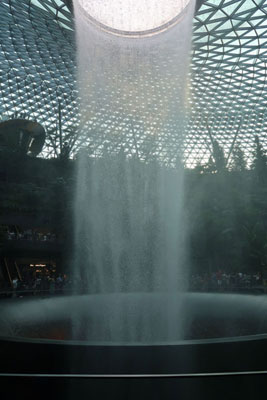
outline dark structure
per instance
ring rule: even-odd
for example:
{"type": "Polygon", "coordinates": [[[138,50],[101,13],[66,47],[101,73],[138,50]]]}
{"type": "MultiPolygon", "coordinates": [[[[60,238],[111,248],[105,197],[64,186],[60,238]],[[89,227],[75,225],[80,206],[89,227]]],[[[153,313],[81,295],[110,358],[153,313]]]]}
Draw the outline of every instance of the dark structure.
{"type": "MultiPolygon", "coordinates": [[[[60,273],[64,264],[64,258],[68,259],[68,236],[71,231],[71,196],[68,189],[73,175],[73,161],[62,159],[43,159],[27,155],[28,141],[24,141],[25,146],[22,146],[18,139],[23,136],[23,132],[10,131],[3,129],[5,137],[10,134],[14,136],[14,142],[7,146],[0,146],[0,207],[1,211],[0,222],[0,291],[9,290],[13,286],[12,281],[16,276],[21,284],[24,280],[29,283],[33,278],[55,275],[60,273]]],[[[36,143],[33,139],[29,149],[36,151],[43,139],[43,128],[36,124],[42,134],[36,138],[36,143]]],[[[11,120],[1,125],[13,126],[14,122],[11,120]]],[[[35,124],[28,121],[22,121],[22,124],[35,124]]]]}
{"type": "Polygon", "coordinates": [[[97,346],[88,348],[84,346],[76,344],[71,345],[54,343],[48,344],[30,341],[16,341],[5,339],[0,341],[2,364],[0,375],[1,389],[3,395],[8,396],[12,387],[12,395],[27,395],[29,399],[34,399],[37,392],[40,399],[47,399],[52,393],[54,397],[61,398],[86,400],[89,396],[97,398],[108,398],[112,400],[131,400],[140,399],[159,400],[163,399],[172,400],[177,398],[184,399],[205,400],[242,399],[253,400],[260,397],[265,393],[266,381],[266,360],[265,355],[267,336],[247,340],[198,343],[178,346],[144,347],[126,347],[112,348],[97,346]],[[103,361],[113,361],[117,367],[111,370],[103,368],[103,361]],[[198,359],[198,363],[191,367],[183,360],[198,359]],[[92,371],[89,360],[97,363],[98,367],[92,371]],[[122,365],[129,365],[126,360],[131,360],[131,369],[124,369],[122,365]],[[70,359],[75,360],[76,369],[68,363],[70,359]],[[168,366],[168,368],[156,368],[155,364],[168,366]],[[15,358],[17,367],[13,366],[15,358]],[[217,362],[215,370],[213,362],[217,362]],[[34,355],[33,359],[29,354],[34,355]]]}
{"type": "MultiPolygon", "coordinates": [[[[31,300],[3,305],[13,318],[6,318],[6,324],[11,324],[14,337],[0,337],[0,351],[1,361],[0,372],[1,392],[7,396],[12,384],[12,393],[18,395],[26,394],[32,398],[38,393],[39,398],[46,398],[53,393],[54,398],[87,399],[89,395],[94,398],[127,399],[187,399],[203,400],[210,399],[253,399],[260,398],[265,389],[267,362],[266,358],[267,342],[267,334],[254,335],[237,338],[225,338],[198,340],[170,344],[166,343],[151,345],[111,345],[61,341],[16,338],[16,332],[23,336],[23,330],[29,330],[32,320],[30,314],[34,315],[42,329],[50,326],[50,334],[62,338],[63,319],[57,309],[57,301],[50,307],[45,301],[31,300]],[[15,310],[19,306],[20,316],[15,310]]],[[[224,311],[221,307],[221,301],[213,297],[213,306],[218,309],[212,317],[217,316],[223,330],[223,317],[230,327],[231,314],[246,313],[245,306],[241,307],[233,300],[230,309],[228,300],[224,311]]],[[[261,319],[253,318],[253,312],[246,317],[246,323],[253,326],[252,331],[257,332],[260,324],[263,331],[267,324],[261,319]]],[[[198,303],[194,305],[200,314],[203,305],[200,296],[198,303]]],[[[208,332],[213,321],[209,320],[206,327],[208,332]]],[[[258,315],[258,306],[256,305],[254,315],[258,315]]],[[[253,298],[248,308],[252,311],[253,298]]],[[[70,303],[67,311],[71,314],[70,303]]],[[[205,304],[204,314],[208,312],[205,304]]],[[[3,328],[1,324],[0,329],[3,335],[3,328]]]]}
{"type": "Polygon", "coordinates": [[[23,119],[14,119],[6,121],[0,123],[0,146],[6,148],[10,150],[15,150],[33,157],[37,156],[42,150],[43,146],[45,142],[45,129],[41,125],[36,122],[23,119]]]}

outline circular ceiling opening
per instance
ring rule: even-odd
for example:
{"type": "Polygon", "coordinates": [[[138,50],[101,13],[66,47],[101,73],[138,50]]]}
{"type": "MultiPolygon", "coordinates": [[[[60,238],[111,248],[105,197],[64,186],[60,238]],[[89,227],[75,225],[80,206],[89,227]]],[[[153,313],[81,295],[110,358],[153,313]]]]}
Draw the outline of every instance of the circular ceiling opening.
{"type": "Polygon", "coordinates": [[[182,16],[184,11],[191,0],[100,0],[77,0],[80,6],[89,20],[104,29],[118,35],[135,36],[150,35],[165,30],[178,22],[182,16]]]}

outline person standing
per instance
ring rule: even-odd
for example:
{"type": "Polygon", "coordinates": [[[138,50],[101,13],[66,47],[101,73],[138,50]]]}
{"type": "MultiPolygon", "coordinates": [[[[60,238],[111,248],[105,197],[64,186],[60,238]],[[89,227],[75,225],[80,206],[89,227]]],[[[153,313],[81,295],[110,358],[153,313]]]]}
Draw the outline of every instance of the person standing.
{"type": "Polygon", "coordinates": [[[18,286],[18,277],[17,279],[16,275],[12,281],[13,291],[13,296],[11,297],[16,297],[16,293],[18,286]]]}

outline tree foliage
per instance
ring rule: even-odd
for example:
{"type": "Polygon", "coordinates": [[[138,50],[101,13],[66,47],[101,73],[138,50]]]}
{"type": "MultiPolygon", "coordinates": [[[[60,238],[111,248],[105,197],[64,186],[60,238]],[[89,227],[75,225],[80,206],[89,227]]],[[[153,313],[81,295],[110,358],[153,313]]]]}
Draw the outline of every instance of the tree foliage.
{"type": "Polygon", "coordinates": [[[215,142],[209,163],[203,166],[199,164],[193,171],[187,170],[187,178],[185,179],[188,213],[191,262],[195,270],[214,271],[221,269],[232,271],[252,270],[256,271],[267,267],[267,160],[263,146],[257,136],[255,136],[255,144],[251,159],[251,167],[247,167],[247,160],[240,144],[236,144],[231,155],[231,162],[227,168],[223,148],[215,142]]]}
{"type": "MultiPolygon", "coordinates": [[[[198,163],[194,169],[185,169],[184,185],[185,195],[185,210],[187,218],[188,252],[190,259],[189,267],[196,271],[216,271],[220,269],[230,271],[237,271],[248,270],[256,272],[267,267],[267,157],[263,145],[258,136],[255,136],[255,145],[251,155],[246,158],[239,142],[234,146],[229,163],[222,146],[214,139],[211,149],[209,161],[205,164],[198,163]]],[[[73,198],[76,186],[75,165],[81,161],[61,160],[48,160],[23,158],[18,154],[10,154],[2,153],[0,159],[0,210],[2,214],[16,213],[47,214],[67,244],[71,248],[73,225],[73,198]]],[[[124,180],[123,165],[126,161],[125,156],[122,152],[118,157],[118,163],[121,172],[120,183],[124,180]]],[[[93,160],[89,154],[86,160],[89,169],[93,160]]],[[[139,160],[132,158],[130,162],[141,163],[139,160]]],[[[139,164],[141,173],[143,165],[139,164]]],[[[137,180],[136,188],[141,181],[137,180]]]]}

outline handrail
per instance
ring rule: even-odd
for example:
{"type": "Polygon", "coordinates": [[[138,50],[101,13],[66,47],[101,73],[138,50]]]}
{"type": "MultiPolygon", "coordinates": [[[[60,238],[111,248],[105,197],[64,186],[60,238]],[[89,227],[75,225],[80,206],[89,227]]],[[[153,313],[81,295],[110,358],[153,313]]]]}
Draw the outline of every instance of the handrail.
{"type": "Polygon", "coordinates": [[[42,294],[40,293],[55,294],[69,292],[73,292],[74,290],[75,289],[61,288],[57,288],[52,291],[49,289],[35,289],[35,288],[19,290],[15,290],[11,288],[11,289],[0,291],[0,297],[3,295],[12,295],[16,294],[16,296],[19,296],[21,294],[42,294]]]}
{"type": "Polygon", "coordinates": [[[22,280],[22,279],[20,271],[16,261],[14,261],[15,266],[18,276],[20,280],[21,282],[22,280]]]}
{"type": "Polygon", "coordinates": [[[4,258],[4,262],[7,272],[9,279],[11,285],[13,286],[13,285],[9,269],[8,264],[6,258],[4,258]]]}
{"type": "Polygon", "coordinates": [[[220,372],[188,373],[166,374],[60,374],[38,373],[0,373],[0,377],[23,377],[27,378],[31,377],[42,378],[73,378],[106,379],[114,379],[145,378],[188,378],[197,377],[195,378],[215,377],[234,376],[263,375],[267,374],[267,369],[262,371],[242,371],[220,372]]]}
{"type": "MultiPolygon", "coordinates": [[[[34,288],[24,289],[15,290],[11,288],[10,289],[0,290],[0,296],[10,295],[11,296],[15,294],[18,297],[24,294],[31,294],[35,295],[42,294],[47,294],[51,295],[56,294],[61,294],[77,292],[84,292],[83,288],[71,287],[61,287],[63,288],[47,289],[38,289],[34,288]]],[[[266,288],[263,286],[252,286],[250,287],[242,286],[231,288],[226,288],[222,290],[209,290],[205,291],[201,290],[189,290],[189,292],[206,293],[234,294],[244,294],[244,290],[248,293],[255,294],[259,293],[264,295],[266,288]]]]}

